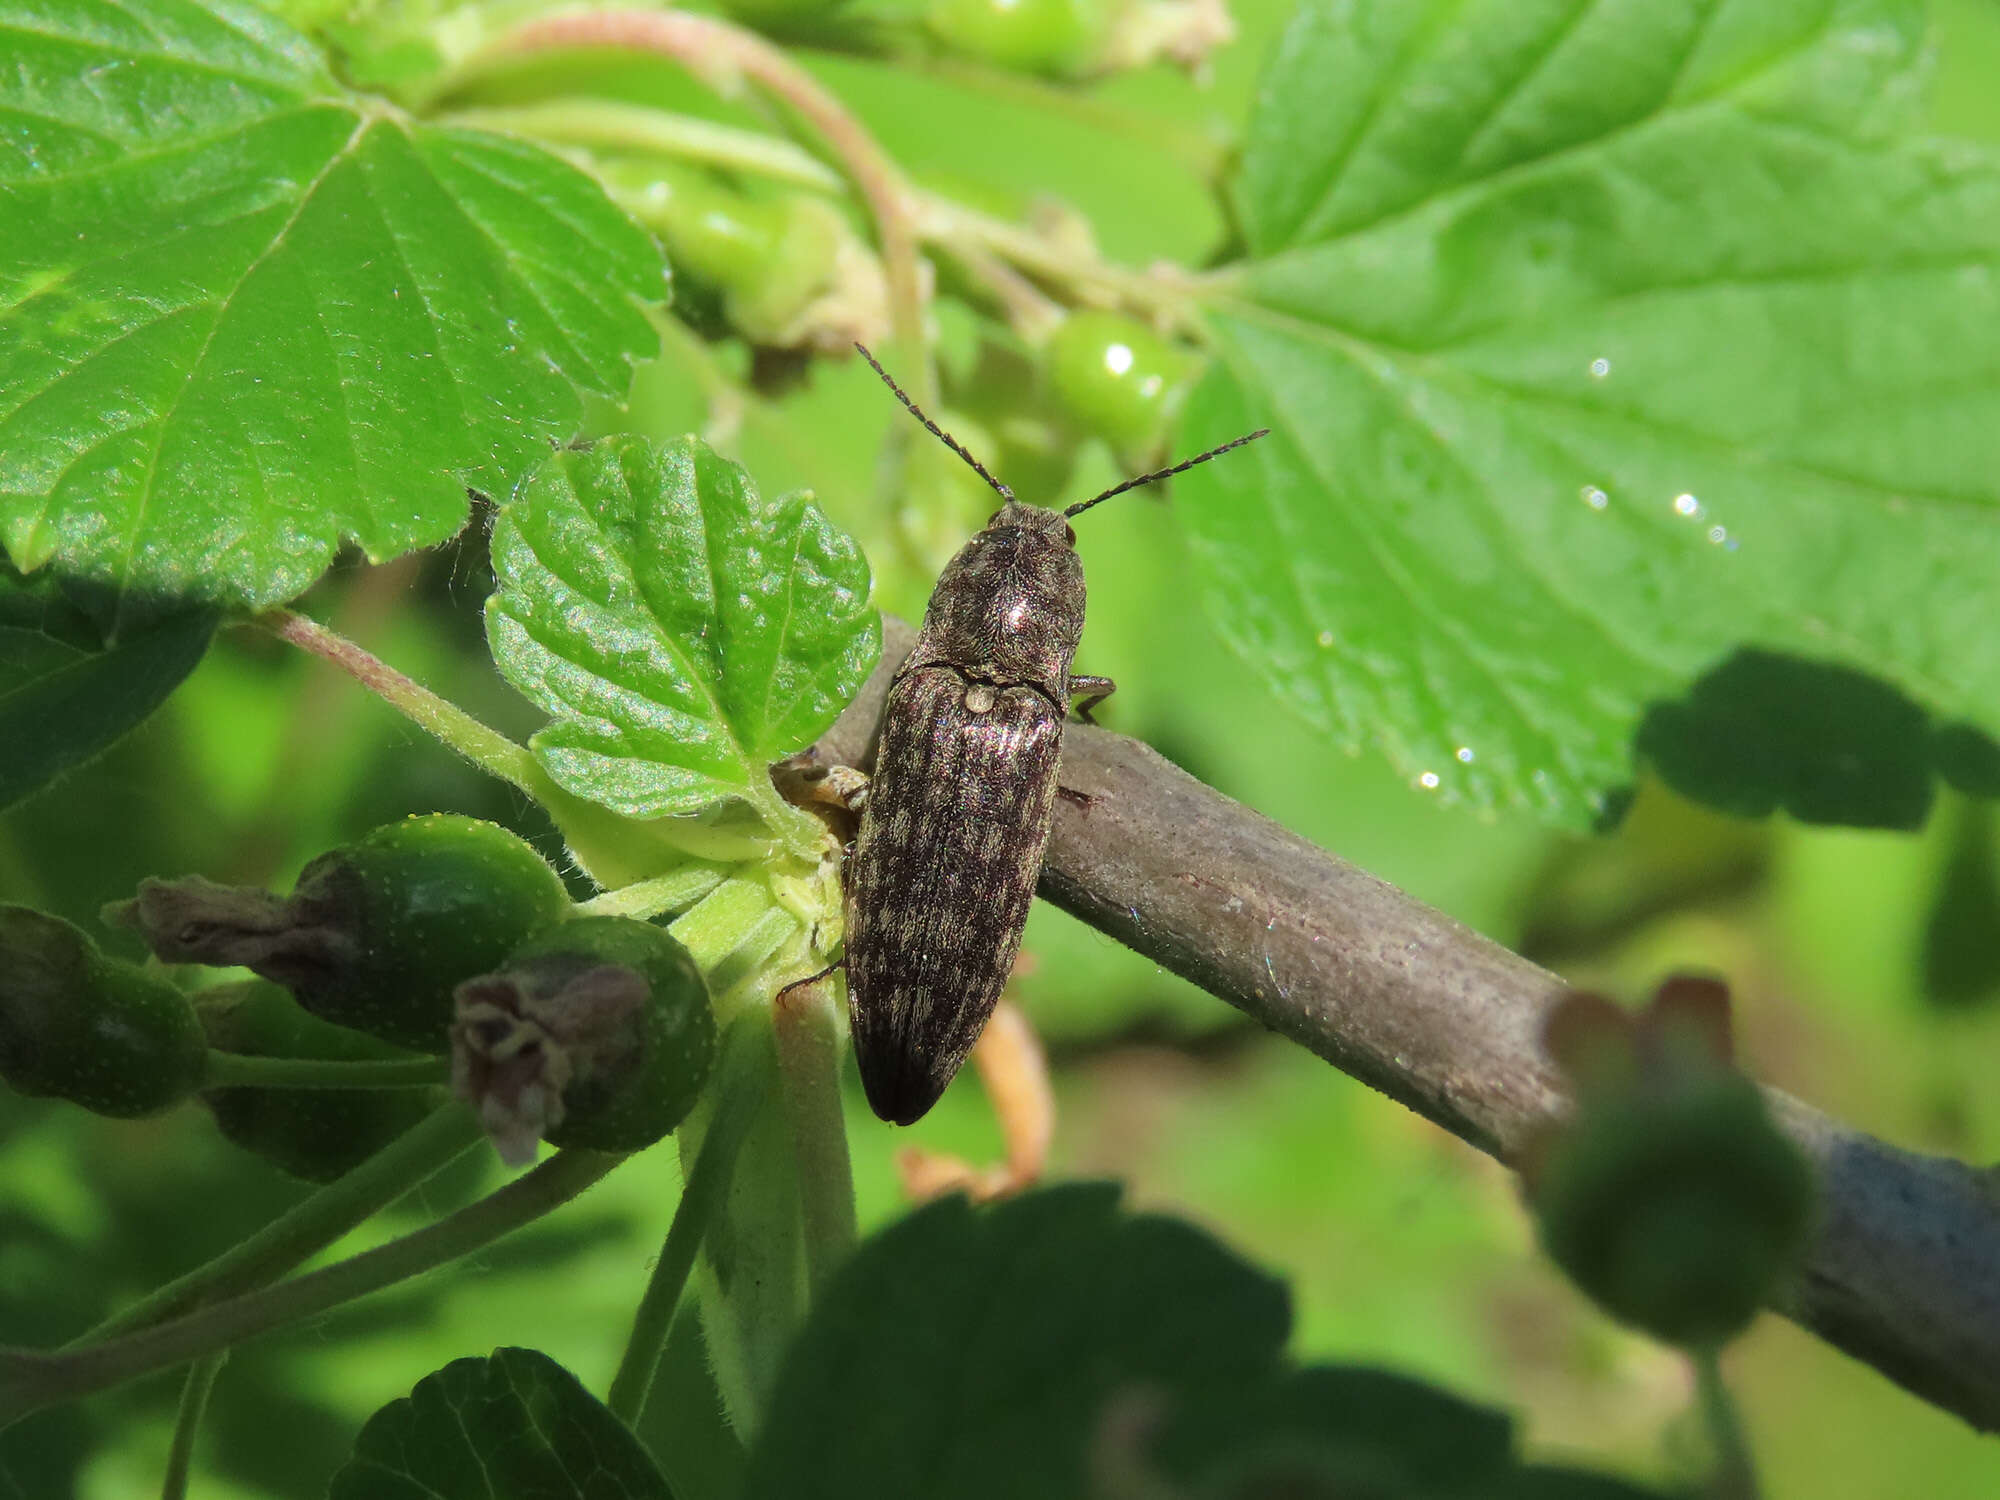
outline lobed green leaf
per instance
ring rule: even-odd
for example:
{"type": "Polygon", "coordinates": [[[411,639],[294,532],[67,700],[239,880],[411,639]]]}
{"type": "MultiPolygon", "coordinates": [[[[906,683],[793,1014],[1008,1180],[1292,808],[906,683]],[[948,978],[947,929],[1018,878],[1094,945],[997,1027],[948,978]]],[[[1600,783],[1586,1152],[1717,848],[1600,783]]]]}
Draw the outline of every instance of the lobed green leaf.
{"type": "Polygon", "coordinates": [[[869,604],[870,578],[860,548],[802,492],[764,504],[744,471],[691,436],[661,447],[630,437],[552,455],[500,512],[491,541],[497,588],[488,606],[488,633],[496,663],[516,687],[555,718],[531,742],[544,767],[565,789],[640,819],[693,812],[725,799],[768,800],[767,764],[813,741],[853,695],[880,653],[880,618],[869,604]]]}
{"type": "Polygon", "coordinates": [[[1251,259],[1211,310],[1223,357],[1190,406],[1197,442],[1269,421],[1275,436],[1186,486],[1183,499],[1208,591],[1233,642],[1316,724],[1347,745],[1374,738],[1419,783],[1475,805],[1525,804],[1568,824],[1614,812],[1640,761],[1711,801],[1719,791],[1681,731],[1774,669],[1787,688],[1766,700],[1735,764],[1760,785],[1721,790],[1722,804],[1833,821],[1909,826],[1930,804],[1932,761],[1889,756],[1894,794],[1870,795],[1871,769],[1847,763],[1877,693],[1844,695],[1847,715],[1800,764],[1761,770],[1754,745],[1803,739],[1782,708],[1831,664],[1869,675],[1912,708],[1987,734],[2000,727],[2000,656],[1967,647],[1993,631],[1991,584],[2000,556],[2000,163],[1982,149],[1902,135],[1922,77],[1921,8],[1903,0],[1306,0],[1266,78],[1237,192],[1251,259]]]}
{"type": "Polygon", "coordinates": [[[328,1500],[671,1500],[671,1491],[636,1437],[568,1371],[538,1350],[500,1347],[490,1357],[458,1359],[418,1383],[410,1394],[376,1411],[358,1435],[354,1455],[334,1477],[328,1500]]]}
{"type": "Polygon", "coordinates": [[[534,147],[487,134],[427,127],[336,86],[305,39],[268,13],[228,0],[109,0],[86,7],[0,0],[0,112],[11,124],[0,140],[0,543],[24,572],[50,564],[109,588],[114,619],[149,614],[164,597],[255,609],[305,589],[345,538],[376,560],[444,539],[464,524],[467,485],[498,493],[578,422],[582,392],[621,393],[633,359],[656,346],[644,309],[667,294],[658,248],[583,175],[534,147]]]}

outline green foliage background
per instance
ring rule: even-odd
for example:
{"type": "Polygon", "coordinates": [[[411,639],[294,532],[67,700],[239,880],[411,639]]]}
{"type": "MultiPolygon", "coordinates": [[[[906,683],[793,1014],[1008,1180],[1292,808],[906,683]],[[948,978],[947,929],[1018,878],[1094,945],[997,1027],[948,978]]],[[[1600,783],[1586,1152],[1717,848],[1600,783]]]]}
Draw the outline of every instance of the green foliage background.
{"type": "MultiPolygon", "coordinates": [[[[1999,1038],[2000,835],[1989,804],[1944,792],[1917,833],[1861,832],[1725,819],[1645,783],[1618,833],[1601,841],[1553,833],[1526,814],[1446,810],[1373,750],[1350,756],[1285,712],[1195,608],[1194,563],[1149,502],[1095,511],[1084,541],[1093,611],[1080,665],[1121,681],[1106,722],[1151,741],[1218,787],[1579,981],[1634,993],[1672,965],[1712,966],[1735,980],[1745,1053],[1756,1073],[1888,1138],[1982,1161],[2000,1154],[2000,1102],[1989,1083],[1999,1038]]],[[[1604,1323],[1537,1257],[1505,1172],[1102,938],[1043,908],[1031,926],[1026,1001],[1055,1052],[1062,1112],[1056,1171],[1125,1177],[1138,1205],[1186,1211],[1294,1285],[1300,1355],[1379,1361],[1523,1412],[1530,1448],[1653,1477],[1675,1470],[1657,1439],[1686,1403],[1679,1360],[1604,1323]]],[[[243,633],[227,633],[165,711],[103,759],[0,819],[0,896],[83,920],[145,875],[195,869],[221,880],[281,882],[328,845],[414,808],[473,812],[548,838],[532,810],[316,664],[243,633]]],[[[561,1214],[465,1266],[241,1353],[222,1374],[196,1492],[219,1499],[319,1494],[369,1412],[452,1359],[515,1343],[544,1350],[592,1382],[608,1374],[679,1181],[669,1153],[655,1151],[561,1214]]],[[[1051,191],[1085,211],[1114,260],[1200,259],[1228,229],[1175,153],[1215,122],[1241,122],[1289,4],[1237,0],[1242,40],[1219,55],[1208,90],[1157,70],[1111,80],[1096,92],[1112,111],[1177,122],[1149,138],[858,59],[813,63],[911,172],[1005,203],[1051,191]]],[[[66,1338],[114,1303],[213,1253],[299,1191],[226,1147],[197,1109],[126,1125],[0,1096],[0,1324],[27,1342],[66,1338]]],[[[1773,1495],[1988,1496],[2000,1488],[2000,1450],[1774,1318],[1731,1356],[1773,1495]]],[[[478,549],[460,544],[375,571],[342,566],[307,599],[308,609],[495,725],[524,739],[540,720],[493,672],[478,615],[492,580],[478,549]]],[[[768,497],[809,485],[830,514],[866,539],[881,441],[901,416],[862,366],[849,362],[747,412],[733,450],[768,497]]],[[[0,1495],[80,1494],[110,1499],[153,1489],[169,1436],[171,1380],[32,1419],[0,1440],[0,1495]]],[[[1939,0],[1932,128],[2000,143],[2000,9],[1988,0],[1939,0]]],[[[705,396],[678,347],[640,375],[630,411],[599,403],[597,426],[669,437],[702,425],[705,396]]],[[[898,1213],[889,1136],[852,1095],[849,1122],[865,1227],[898,1213]]],[[[965,1082],[912,1135],[921,1143],[980,1157],[997,1148],[976,1087],[965,1082]]],[[[929,582],[917,560],[875,559],[881,603],[914,616],[929,582]]],[[[424,1189],[428,1209],[471,1195],[481,1169],[469,1167],[424,1189]]],[[[1087,494],[1116,475],[1108,453],[1091,453],[1069,486],[1087,494]]],[[[632,65],[631,90],[687,89],[663,68],[632,65]]],[[[947,327],[947,361],[970,358],[971,329],[947,327]]],[[[392,1215],[349,1247],[388,1237],[392,1215]]]]}

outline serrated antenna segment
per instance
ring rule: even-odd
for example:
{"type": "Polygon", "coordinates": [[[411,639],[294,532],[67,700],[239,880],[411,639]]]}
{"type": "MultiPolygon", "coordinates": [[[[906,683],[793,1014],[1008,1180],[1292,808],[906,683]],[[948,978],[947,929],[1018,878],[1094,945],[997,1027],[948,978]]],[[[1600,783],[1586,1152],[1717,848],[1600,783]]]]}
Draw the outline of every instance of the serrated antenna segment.
{"type": "Polygon", "coordinates": [[[1243,445],[1268,435],[1271,429],[1262,428],[1229,441],[1170,467],[1128,479],[1091,498],[1068,507],[1063,513],[1067,517],[1073,517],[1103,501],[1130,490],[1176,475],[1243,445]]]}
{"type": "Polygon", "coordinates": [[[1016,499],[1009,487],[999,481],[968,450],[924,413],[875,358],[866,346],[856,342],[854,346],[864,359],[904,406],[932,435],[940,440],[962,459],[992,488],[1005,500],[1011,503],[1016,499]]]}

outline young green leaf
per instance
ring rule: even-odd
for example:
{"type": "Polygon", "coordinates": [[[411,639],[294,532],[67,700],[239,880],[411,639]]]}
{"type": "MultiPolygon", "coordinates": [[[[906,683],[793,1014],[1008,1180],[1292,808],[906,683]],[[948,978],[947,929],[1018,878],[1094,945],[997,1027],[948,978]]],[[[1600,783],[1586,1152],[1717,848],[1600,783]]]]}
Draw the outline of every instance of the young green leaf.
{"type": "Polygon", "coordinates": [[[418,1383],[409,1396],[390,1403],[372,1416],[357,1437],[354,1456],[334,1475],[328,1500],[669,1500],[672,1494],[636,1437],[564,1368],[537,1350],[500,1347],[490,1357],[458,1359],[418,1383]]]}
{"type": "Polygon", "coordinates": [[[1274,438],[1201,474],[1182,491],[1210,594],[1229,635],[1300,710],[1344,742],[1374,737],[1423,785],[1474,804],[1525,803],[1562,822],[1586,822],[1631,775],[1641,717],[1745,645],[1844,664],[1886,680],[1936,714],[2000,726],[2000,656],[1965,646],[1991,632],[1991,586],[2000,555],[2000,164],[1979,149],[1903,135],[1921,71],[1921,8],[1904,0],[1471,0],[1306,0],[1268,74],[1244,155],[1238,195],[1250,259],[1211,306],[1222,363],[1191,404],[1194,445],[1269,420],[1274,438]]]}
{"type": "Polygon", "coordinates": [[[488,606],[488,633],[495,660],[516,688],[556,718],[531,742],[547,771],[565,788],[634,818],[692,812],[725,798],[770,801],[766,764],[813,741],[851,697],[880,653],[880,618],[870,606],[868,566],[858,547],[803,492],[764,504],[744,471],[691,436],[663,446],[623,437],[552,455],[502,510],[491,538],[497,589],[488,606]]]}
{"type": "Polygon", "coordinates": [[[658,249],[585,176],[537,149],[493,135],[428,127],[337,87],[306,40],[269,14],[233,0],[129,0],[56,8],[0,0],[0,112],[14,122],[0,148],[0,543],[25,572],[49,563],[110,586],[119,618],[149,613],[160,595],[254,608],[284,601],[309,585],[344,537],[378,559],[442,540],[464,523],[466,486],[498,492],[577,422],[581,392],[622,392],[631,360],[655,346],[643,309],[667,293],[658,249]]]}

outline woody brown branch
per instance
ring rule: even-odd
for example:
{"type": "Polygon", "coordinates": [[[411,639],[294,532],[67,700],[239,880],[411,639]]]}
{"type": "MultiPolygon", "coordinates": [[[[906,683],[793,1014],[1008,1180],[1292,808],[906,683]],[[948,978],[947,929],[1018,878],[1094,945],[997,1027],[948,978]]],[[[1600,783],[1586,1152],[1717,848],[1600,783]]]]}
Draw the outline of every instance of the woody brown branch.
{"type": "MultiPolygon", "coordinates": [[[[1566,988],[1563,980],[1209,788],[1137,741],[1084,725],[1069,726],[1063,754],[1061,797],[1039,894],[1498,1159],[1512,1165],[1528,1140],[1567,1108],[1560,1077],[1539,1044],[1544,1014],[1566,988]]],[[[1776,1309],[1925,1399],[1988,1431],[2000,1429],[2000,1196],[1992,1173],[1888,1145],[1774,1089],[1765,1091],[1778,1122],[1820,1169],[1823,1216],[1802,1274],[1776,1309]]],[[[856,702],[810,754],[817,763],[864,765],[891,673],[911,646],[910,627],[890,620],[882,664],[856,702]]]]}

